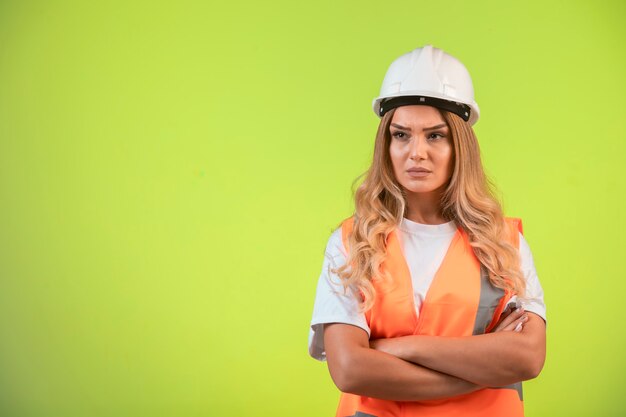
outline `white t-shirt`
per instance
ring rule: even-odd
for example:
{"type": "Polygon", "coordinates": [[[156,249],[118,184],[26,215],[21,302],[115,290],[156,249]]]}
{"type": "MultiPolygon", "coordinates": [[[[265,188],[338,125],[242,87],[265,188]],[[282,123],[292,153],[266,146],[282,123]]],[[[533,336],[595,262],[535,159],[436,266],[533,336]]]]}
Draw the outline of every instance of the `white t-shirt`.
{"type": "MultiPolygon", "coordinates": [[[[358,302],[349,292],[344,293],[339,277],[329,270],[345,264],[347,254],[342,241],[341,227],[331,234],[327,245],[321,274],[318,282],[309,337],[309,352],[312,357],[319,360],[325,360],[325,353],[323,335],[323,323],[343,323],[358,326],[371,335],[366,321],[365,314],[358,311],[358,302]]],[[[417,223],[404,218],[398,228],[397,233],[403,253],[410,271],[414,292],[415,306],[418,314],[425,296],[455,234],[457,228],[454,221],[438,225],[429,225],[417,223]]],[[[520,233],[519,249],[521,261],[521,268],[526,280],[526,293],[524,299],[519,300],[525,309],[546,319],[546,309],[543,299],[543,291],[538,279],[530,249],[525,239],[520,233]]]]}

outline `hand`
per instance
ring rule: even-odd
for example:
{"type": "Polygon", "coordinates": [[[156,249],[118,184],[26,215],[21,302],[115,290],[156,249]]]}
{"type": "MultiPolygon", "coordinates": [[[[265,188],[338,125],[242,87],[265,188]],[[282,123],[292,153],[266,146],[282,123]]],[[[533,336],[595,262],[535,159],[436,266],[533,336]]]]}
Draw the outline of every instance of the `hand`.
{"type": "Polygon", "coordinates": [[[492,332],[509,331],[521,332],[523,328],[524,323],[528,320],[528,316],[525,312],[523,307],[516,308],[512,305],[508,305],[506,309],[502,313],[500,320],[497,325],[492,332]]]}

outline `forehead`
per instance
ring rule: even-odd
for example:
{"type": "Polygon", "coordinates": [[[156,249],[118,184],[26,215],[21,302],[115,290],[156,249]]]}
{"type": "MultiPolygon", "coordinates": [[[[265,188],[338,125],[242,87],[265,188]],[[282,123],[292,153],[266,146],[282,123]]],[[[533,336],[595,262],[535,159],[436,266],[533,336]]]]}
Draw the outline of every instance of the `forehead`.
{"type": "Polygon", "coordinates": [[[416,128],[420,128],[434,126],[445,122],[439,110],[434,107],[422,105],[410,105],[406,106],[403,106],[396,108],[393,116],[391,122],[397,124],[407,127],[416,128]]]}

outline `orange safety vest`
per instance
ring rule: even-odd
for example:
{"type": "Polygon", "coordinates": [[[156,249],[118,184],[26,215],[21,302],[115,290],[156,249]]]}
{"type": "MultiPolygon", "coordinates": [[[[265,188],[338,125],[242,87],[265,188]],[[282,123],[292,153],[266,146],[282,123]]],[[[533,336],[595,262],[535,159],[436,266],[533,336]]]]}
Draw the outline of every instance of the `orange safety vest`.
{"type": "MultiPolygon", "coordinates": [[[[410,272],[403,255],[396,231],[391,232],[386,243],[387,255],[381,267],[388,271],[391,279],[374,281],[376,296],[372,309],[366,312],[366,319],[371,331],[370,339],[389,338],[412,335],[449,336],[468,336],[487,333],[496,325],[505,306],[512,294],[491,285],[485,268],[481,266],[472,249],[467,235],[462,229],[458,228],[423,302],[418,316],[416,312],[410,272]]],[[[420,416],[435,417],[510,416],[514,417],[523,416],[522,388],[521,382],[502,388],[485,388],[471,393],[444,399],[409,402],[385,400],[346,393],[342,393],[336,417],[399,417],[420,416]]],[[[522,230],[521,219],[506,218],[506,222],[510,229],[511,243],[519,248],[519,234],[522,230]]],[[[344,246],[348,249],[348,237],[352,230],[354,218],[349,218],[342,223],[342,235],[344,246]]]]}

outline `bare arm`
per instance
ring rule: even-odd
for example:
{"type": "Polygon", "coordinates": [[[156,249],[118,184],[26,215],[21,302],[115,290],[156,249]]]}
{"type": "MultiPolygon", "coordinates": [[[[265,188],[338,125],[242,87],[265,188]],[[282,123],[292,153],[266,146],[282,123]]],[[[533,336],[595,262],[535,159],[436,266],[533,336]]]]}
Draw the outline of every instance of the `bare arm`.
{"type": "Polygon", "coordinates": [[[370,348],[367,333],[359,327],[340,323],[332,323],[324,326],[324,338],[328,365],[331,376],[338,388],[343,392],[389,400],[404,401],[414,401],[450,397],[471,392],[483,388],[477,385],[455,377],[407,362],[394,356],[370,348]]]}
{"type": "Polygon", "coordinates": [[[534,378],[539,374],[544,364],[546,348],[545,325],[543,319],[532,313],[525,313],[527,317],[520,331],[503,331],[475,336],[455,337],[410,336],[373,341],[372,345],[375,349],[389,353],[400,358],[443,373],[455,376],[482,386],[503,386],[534,378]]]}

